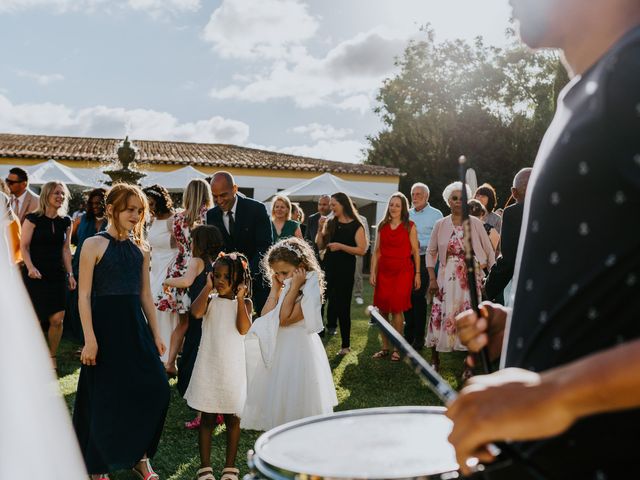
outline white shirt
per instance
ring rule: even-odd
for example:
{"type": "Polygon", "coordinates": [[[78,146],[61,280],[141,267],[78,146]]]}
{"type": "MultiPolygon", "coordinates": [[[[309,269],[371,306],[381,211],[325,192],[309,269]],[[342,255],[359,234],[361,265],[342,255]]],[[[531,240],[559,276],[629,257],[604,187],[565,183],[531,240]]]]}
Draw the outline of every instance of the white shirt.
{"type": "MultiPolygon", "coordinates": [[[[231,235],[231,233],[229,227],[229,219],[228,212],[222,212],[223,216],[223,223],[228,233],[231,235]]],[[[231,210],[233,217],[235,223],[236,220],[236,211],[238,199],[238,196],[236,195],[234,204],[231,210]]]]}

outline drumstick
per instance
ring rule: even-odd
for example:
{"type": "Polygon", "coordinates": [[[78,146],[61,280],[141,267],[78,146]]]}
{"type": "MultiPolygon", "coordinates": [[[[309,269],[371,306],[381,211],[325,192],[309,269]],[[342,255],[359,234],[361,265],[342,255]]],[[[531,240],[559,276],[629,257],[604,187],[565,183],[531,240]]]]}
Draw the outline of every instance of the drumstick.
{"type": "MultiPolygon", "coordinates": [[[[459,161],[460,177],[462,185],[461,193],[462,201],[462,211],[463,241],[465,252],[465,261],[467,269],[467,279],[469,290],[471,307],[479,317],[481,316],[479,305],[476,270],[476,262],[473,253],[471,234],[471,222],[469,214],[468,199],[466,187],[466,158],[464,155],[459,157],[459,161]]],[[[479,353],[479,355],[484,373],[488,374],[492,372],[490,359],[487,347],[483,347],[479,353]]]]}
{"type": "MultiPolygon", "coordinates": [[[[435,371],[433,367],[403,338],[379,312],[375,306],[369,305],[366,310],[370,317],[379,327],[382,333],[404,356],[404,361],[413,367],[414,371],[419,377],[445,405],[455,400],[458,394],[454,388],[435,371]]],[[[502,459],[509,459],[520,464],[537,480],[545,480],[549,477],[542,472],[538,467],[525,458],[521,452],[509,444],[501,443],[495,444],[491,443],[486,447],[491,454],[502,459]]],[[[480,471],[485,467],[479,464],[476,468],[480,471]]]]}
{"type": "Polygon", "coordinates": [[[394,346],[404,354],[405,361],[411,365],[415,372],[423,381],[445,405],[457,398],[457,393],[450,384],[439,375],[435,370],[381,315],[375,306],[370,306],[366,308],[368,313],[381,329],[383,334],[389,339],[394,346]]]}

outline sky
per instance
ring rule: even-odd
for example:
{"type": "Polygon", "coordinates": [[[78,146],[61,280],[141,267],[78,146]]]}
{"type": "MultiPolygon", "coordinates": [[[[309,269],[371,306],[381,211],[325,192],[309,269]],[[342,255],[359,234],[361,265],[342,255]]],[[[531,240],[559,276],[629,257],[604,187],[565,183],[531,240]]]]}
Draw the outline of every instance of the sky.
{"type": "Polygon", "coordinates": [[[438,40],[459,38],[470,40],[481,34],[488,44],[505,45],[510,11],[506,0],[0,0],[0,133],[18,133],[146,139],[231,144],[354,163],[362,161],[367,135],[375,135],[383,126],[374,111],[376,94],[384,79],[395,75],[394,58],[401,55],[409,40],[419,35],[420,26],[430,23],[438,40]]]}

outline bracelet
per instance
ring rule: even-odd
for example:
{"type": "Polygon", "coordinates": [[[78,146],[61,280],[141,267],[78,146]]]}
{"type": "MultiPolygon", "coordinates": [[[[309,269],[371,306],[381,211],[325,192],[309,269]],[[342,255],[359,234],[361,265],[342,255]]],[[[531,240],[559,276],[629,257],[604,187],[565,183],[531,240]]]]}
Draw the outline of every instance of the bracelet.
{"type": "Polygon", "coordinates": [[[67,272],[66,275],[67,278],[74,277],[74,276],[73,272],[67,272]]]}

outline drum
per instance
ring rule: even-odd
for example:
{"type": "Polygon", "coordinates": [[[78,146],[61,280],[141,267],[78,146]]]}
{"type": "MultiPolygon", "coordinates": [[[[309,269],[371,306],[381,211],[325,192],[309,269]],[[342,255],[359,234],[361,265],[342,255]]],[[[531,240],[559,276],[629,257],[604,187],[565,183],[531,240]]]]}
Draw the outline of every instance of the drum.
{"type": "Polygon", "coordinates": [[[255,451],[249,451],[248,463],[252,473],[246,476],[245,480],[265,479],[274,480],[307,479],[449,479],[458,478],[458,468],[454,450],[447,438],[452,428],[452,423],[444,414],[445,409],[440,407],[417,407],[392,407],[354,410],[307,418],[282,425],[262,434],[255,443],[255,451]]]}

